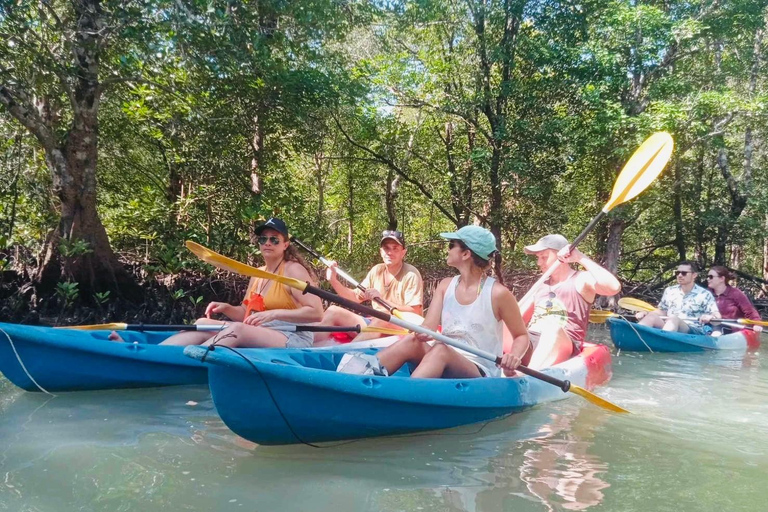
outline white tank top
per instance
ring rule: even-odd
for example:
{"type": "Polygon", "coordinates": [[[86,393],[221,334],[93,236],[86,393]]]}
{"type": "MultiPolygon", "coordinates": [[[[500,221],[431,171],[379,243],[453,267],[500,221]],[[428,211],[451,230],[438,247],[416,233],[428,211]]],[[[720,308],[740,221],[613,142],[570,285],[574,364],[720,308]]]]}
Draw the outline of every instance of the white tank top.
{"type": "MultiPolygon", "coordinates": [[[[503,346],[503,323],[495,318],[492,305],[492,289],[496,280],[488,276],[479,295],[471,304],[463,305],[456,300],[455,291],[460,276],[456,276],[451,281],[444,295],[441,317],[442,333],[447,336],[456,338],[474,347],[501,356],[503,346]]],[[[493,362],[483,359],[465,351],[459,350],[462,355],[480,367],[486,376],[500,376],[500,370],[493,362]]]]}

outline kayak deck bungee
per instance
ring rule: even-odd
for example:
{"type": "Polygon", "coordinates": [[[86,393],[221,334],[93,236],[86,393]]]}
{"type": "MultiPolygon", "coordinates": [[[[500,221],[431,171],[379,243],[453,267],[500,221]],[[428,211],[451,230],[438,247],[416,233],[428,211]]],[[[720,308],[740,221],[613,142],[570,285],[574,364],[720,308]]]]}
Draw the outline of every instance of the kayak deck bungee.
{"type": "Polygon", "coordinates": [[[743,350],[759,348],[759,334],[751,330],[743,330],[719,336],[715,336],[700,334],[689,334],[677,332],[671,332],[630,322],[622,318],[609,318],[608,320],[612,342],[619,349],[627,351],[656,352],[699,352],[713,350],[743,350]]]}
{"type": "MultiPolygon", "coordinates": [[[[435,430],[486,421],[524,410],[539,403],[563,399],[571,395],[552,385],[532,377],[459,379],[411,379],[406,365],[391,377],[336,373],[343,351],[283,350],[268,349],[246,352],[216,348],[213,352],[197,346],[186,348],[184,353],[195,360],[203,360],[209,367],[209,384],[216,409],[227,426],[237,434],[253,442],[272,445],[325,442],[435,430]]],[[[609,380],[611,376],[611,357],[607,346],[587,344],[581,355],[543,371],[553,377],[570,380],[576,385],[592,388],[609,380]]]]}
{"type": "MultiPolygon", "coordinates": [[[[145,332],[123,331],[119,333],[125,342],[108,341],[109,330],[79,330],[0,323],[0,372],[14,384],[27,391],[63,392],[68,391],[155,387],[175,385],[206,384],[208,380],[207,366],[183,355],[184,347],[157,345],[175,333],[171,332],[145,332]]],[[[368,341],[314,349],[323,351],[367,349],[372,346],[385,346],[400,338],[393,336],[368,341]]],[[[242,349],[248,351],[262,349],[242,349]]]]}

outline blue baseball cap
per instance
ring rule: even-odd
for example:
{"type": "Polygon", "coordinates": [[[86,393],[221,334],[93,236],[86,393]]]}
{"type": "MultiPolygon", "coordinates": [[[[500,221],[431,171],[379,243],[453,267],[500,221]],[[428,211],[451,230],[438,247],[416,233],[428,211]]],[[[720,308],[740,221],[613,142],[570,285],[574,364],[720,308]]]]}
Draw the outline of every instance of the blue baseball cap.
{"type": "Polygon", "coordinates": [[[276,218],[269,218],[269,219],[255,228],[256,235],[260,235],[264,230],[269,228],[279,232],[288,238],[288,229],[285,223],[282,219],[276,218]]]}
{"type": "Polygon", "coordinates": [[[460,240],[473,252],[481,258],[488,261],[493,253],[497,250],[495,236],[488,230],[479,226],[473,225],[469,225],[461,228],[455,232],[446,232],[440,233],[441,237],[451,240],[460,240]]]}

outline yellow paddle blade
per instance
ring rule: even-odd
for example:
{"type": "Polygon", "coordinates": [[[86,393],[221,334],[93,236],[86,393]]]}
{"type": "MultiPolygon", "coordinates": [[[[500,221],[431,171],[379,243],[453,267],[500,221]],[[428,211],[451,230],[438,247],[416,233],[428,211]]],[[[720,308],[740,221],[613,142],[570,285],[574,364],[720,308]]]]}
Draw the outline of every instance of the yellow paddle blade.
{"type": "Polygon", "coordinates": [[[761,321],[753,320],[745,318],[742,318],[737,320],[739,324],[750,325],[768,326],[768,321],[761,321]]]}
{"type": "Polygon", "coordinates": [[[617,303],[619,307],[630,311],[639,312],[649,312],[657,310],[656,307],[644,301],[634,298],[628,297],[624,297],[619,299],[617,303]]]}
{"type": "Polygon", "coordinates": [[[648,138],[635,152],[623,168],[614,185],[611,197],[602,210],[606,213],[618,205],[626,202],[637,196],[651,184],[661,172],[669,160],[674,147],[674,142],[670,134],[665,132],[657,132],[648,138]]]}
{"type": "Polygon", "coordinates": [[[128,327],[126,323],[108,323],[104,324],[93,324],[89,325],[69,326],[59,326],[55,328],[59,329],[66,329],[89,330],[124,330],[128,327]]]}
{"type": "Polygon", "coordinates": [[[620,316],[610,311],[598,310],[590,310],[589,322],[599,324],[605,323],[609,318],[620,316]]]}
{"type": "Polygon", "coordinates": [[[631,412],[598,396],[581,387],[571,384],[569,391],[581,396],[590,402],[598,406],[611,411],[619,413],[629,413],[631,412]]]}
{"type": "Polygon", "coordinates": [[[307,288],[308,283],[292,278],[271,273],[245,264],[217,253],[201,245],[191,241],[187,241],[185,246],[200,259],[220,269],[225,270],[247,276],[273,280],[297,290],[303,291],[307,288]]]}
{"type": "Polygon", "coordinates": [[[393,315],[400,319],[413,324],[420,325],[424,322],[424,318],[416,313],[410,312],[403,312],[393,308],[392,313],[393,315]]]}
{"type": "Polygon", "coordinates": [[[391,335],[405,335],[409,333],[409,331],[404,329],[396,329],[381,327],[363,327],[360,332],[374,332],[391,335]]]}

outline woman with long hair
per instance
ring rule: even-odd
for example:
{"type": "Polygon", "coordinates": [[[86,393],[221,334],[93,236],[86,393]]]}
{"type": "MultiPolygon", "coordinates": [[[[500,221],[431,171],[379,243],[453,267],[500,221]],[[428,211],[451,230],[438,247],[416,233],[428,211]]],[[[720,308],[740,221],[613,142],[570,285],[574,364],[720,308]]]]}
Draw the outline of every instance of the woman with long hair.
{"type": "MultiPolygon", "coordinates": [[[[316,296],[305,294],[279,283],[267,279],[251,278],[244,301],[239,305],[211,301],[206,308],[205,317],[197,320],[196,324],[227,323],[227,327],[219,332],[183,332],[170,337],[161,344],[168,345],[208,345],[214,342],[219,345],[246,347],[303,348],[313,345],[312,332],[291,332],[282,330],[278,327],[313,323],[321,320],[323,313],[321,300],[316,296]],[[222,314],[233,322],[227,322],[210,319],[212,314],[222,314]]],[[[260,250],[265,263],[261,270],[305,281],[314,282],[310,268],[290,242],[286,225],[281,219],[271,218],[256,228],[260,250]]]]}
{"type": "MultiPolygon", "coordinates": [[[[745,318],[753,320],[761,320],[761,317],[749,299],[741,290],[728,284],[733,277],[730,271],[724,266],[717,265],[710,268],[707,274],[708,287],[715,297],[718,309],[722,318],[727,318],[734,319],[745,318]]],[[[762,326],[754,326],[753,329],[758,332],[762,331],[762,326]]],[[[728,330],[727,326],[724,330],[728,330]]]]}
{"type": "MultiPolygon", "coordinates": [[[[459,275],[442,280],[436,288],[423,326],[434,331],[442,324],[442,334],[456,338],[467,344],[494,354],[502,355],[503,322],[514,337],[511,351],[503,356],[501,365],[505,372],[512,372],[519,364],[529,345],[528,335],[515,298],[508,289],[487,275],[490,259],[496,250],[496,238],[486,229],[474,225],[464,227],[453,233],[441,233],[441,236],[449,240],[447,264],[459,270],[459,275]]],[[[426,342],[432,338],[421,334],[410,334],[374,356],[347,355],[340,363],[338,371],[349,373],[372,373],[382,375],[394,374],[405,362],[416,366],[411,375],[415,378],[475,378],[500,375],[500,370],[494,363],[436,341],[433,346],[426,342]]]]}

